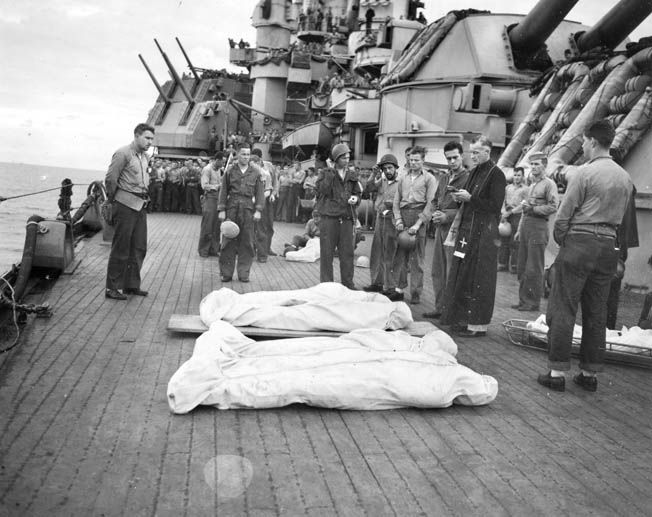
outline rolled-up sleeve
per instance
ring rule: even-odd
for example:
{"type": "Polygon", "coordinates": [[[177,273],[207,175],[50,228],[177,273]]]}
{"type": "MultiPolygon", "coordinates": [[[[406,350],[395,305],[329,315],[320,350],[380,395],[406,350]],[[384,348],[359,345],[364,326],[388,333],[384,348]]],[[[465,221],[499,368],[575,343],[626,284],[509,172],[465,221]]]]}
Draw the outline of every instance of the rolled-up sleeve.
{"type": "Polygon", "coordinates": [[[583,194],[584,190],[582,185],[581,174],[573,174],[568,181],[567,188],[557,212],[557,216],[554,224],[553,237],[556,243],[562,245],[570,227],[570,222],[578,207],[582,205],[583,199],[583,194]]]}

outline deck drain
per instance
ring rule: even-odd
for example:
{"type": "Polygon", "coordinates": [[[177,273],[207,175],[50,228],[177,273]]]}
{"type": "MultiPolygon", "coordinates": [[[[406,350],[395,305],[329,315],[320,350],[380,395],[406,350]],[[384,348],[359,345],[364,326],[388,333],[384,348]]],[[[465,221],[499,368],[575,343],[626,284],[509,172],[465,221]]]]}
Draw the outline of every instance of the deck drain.
{"type": "Polygon", "coordinates": [[[247,489],[253,478],[253,467],[250,461],[242,456],[230,455],[219,455],[206,462],[203,470],[206,483],[212,488],[216,490],[219,498],[231,498],[239,496],[247,489]]]}

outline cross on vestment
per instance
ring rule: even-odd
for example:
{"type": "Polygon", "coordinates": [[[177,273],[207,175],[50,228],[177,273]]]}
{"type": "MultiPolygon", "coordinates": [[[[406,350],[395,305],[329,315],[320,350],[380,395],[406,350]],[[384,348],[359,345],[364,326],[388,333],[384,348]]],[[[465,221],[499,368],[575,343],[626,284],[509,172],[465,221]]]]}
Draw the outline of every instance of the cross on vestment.
{"type": "Polygon", "coordinates": [[[461,246],[464,247],[467,245],[467,242],[464,237],[463,237],[460,242],[461,246]]]}

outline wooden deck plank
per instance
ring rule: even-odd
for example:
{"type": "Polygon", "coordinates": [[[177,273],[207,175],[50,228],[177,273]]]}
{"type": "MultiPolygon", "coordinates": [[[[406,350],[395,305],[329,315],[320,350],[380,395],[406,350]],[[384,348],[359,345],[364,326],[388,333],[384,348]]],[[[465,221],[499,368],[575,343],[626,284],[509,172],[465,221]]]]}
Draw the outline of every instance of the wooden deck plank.
{"type": "MultiPolygon", "coordinates": [[[[335,337],[342,335],[342,332],[328,331],[307,331],[284,329],[275,329],[246,326],[237,326],[236,328],[246,336],[255,337],[277,338],[310,337],[318,336],[335,337]]],[[[200,334],[207,331],[208,327],[204,324],[198,314],[172,314],[168,322],[167,327],[169,331],[175,332],[195,334],[200,334]]],[[[406,327],[401,330],[413,336],[421,337],[428,333],[437,329],[432,323],[425,321],[415,321],[409,323],[406,327]]]]}
{"type": "MultiPolygon", "coordinates": [[[[536,375],[546,368],[546,353],[514,346],[508,341],[500,322],[517,317],[508,306],[516,300],[517,284],[514,276],[499,272],[495,314],[486,339],[457,339],[460,362],[480,372],[495,376],[500,384],[498,397],[489,407],[371,412],[335,411],[300,406],[264,411],[219,411],[206,407],[181,416],[171,414],[166,402],[167,380],[192,353],[195,336],[166,331],[172,314],[197,314],[200,299],[221,285],[217,258],[200,258],[196,252],[199,216],[151,215],[149,249],[143,270],[143,286],[151,295],[122,302],[104,299],[103,292],[108,246],[100,246],[98,235],[77,253],[81,263],[73,275],[62,277],[47,294],[34,294],[33,303],[48,299],[56,315],[50,320],[33,319],[24,330],[19,346],[0,361],[0,481],[0,514],[67,515],[113,514],[164,515],[279,515],[285,513],[316,515],[513,515],[553,513],[646,515],[652,502],[652,412],[652,376],[648,370],[607,364],[597,393],[586,393],[568,382],[566,393],[553,393],[536,384],[536,375]],[[222,454],[246,458],[254,469],[252,483],[241,493],[219,493],[203,470],[222,454]]],[[[228,283],[237,292],[310,287],[319,278],[319,264],[290,264],[280,257],[270,257],[267,263],[253,263],[250,284],[228,283]]],[[[618,324],[636,324],[642,297],[623,292],[618,324]]],[[[273,246],[277,253],[301,225],[278,224],[273,246]]],[[[416,320],[422,320],[420,312],[432,308],[432,288],[427,278],[421,305],[411,306],[416,320]]],[[[369,284],[369,270],[354,269],[357,287],[369,284]]],[[[355,252],[368,252],[371,236],[355,252]]],[[[426,263],[430,264],[431,245],[429,241],[426,263]]]]}

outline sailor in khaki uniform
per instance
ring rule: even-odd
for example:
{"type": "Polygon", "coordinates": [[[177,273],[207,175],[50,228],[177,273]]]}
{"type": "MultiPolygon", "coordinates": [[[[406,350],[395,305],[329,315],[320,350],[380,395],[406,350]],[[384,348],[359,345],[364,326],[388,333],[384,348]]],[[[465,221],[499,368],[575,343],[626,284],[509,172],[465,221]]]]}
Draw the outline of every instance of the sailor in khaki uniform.
{"type": "Polygon", "coordinates": [[[147,251],[147,213],[146,208],[149,201],[148,191],[149,181],[147,151],[153,142],[154,136],[154,128],[146,124],[138,124],[134,130],[134,142],[119,149],[113,155],[105,180],[108,199],[113,202],[115,229],[107,269],[106,289],[105,297],[124,301],[127,294],[147,296],[147,292],[140,289],[141,285],[140,271],[147,251]]]}

